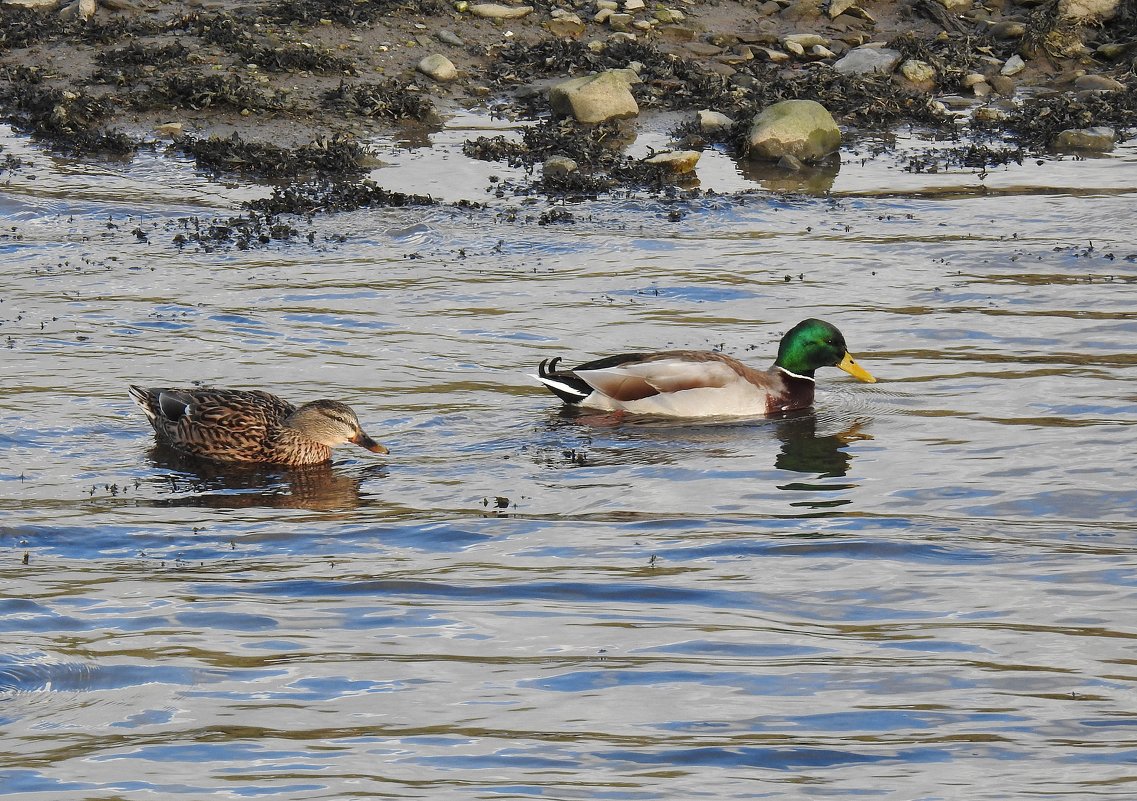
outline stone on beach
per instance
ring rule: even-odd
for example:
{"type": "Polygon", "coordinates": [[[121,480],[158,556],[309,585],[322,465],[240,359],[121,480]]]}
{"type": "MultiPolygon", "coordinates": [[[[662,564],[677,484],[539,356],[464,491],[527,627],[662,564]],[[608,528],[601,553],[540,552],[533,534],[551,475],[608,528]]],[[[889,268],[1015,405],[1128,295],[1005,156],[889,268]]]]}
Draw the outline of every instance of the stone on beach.
{"type": "Polygon", "coordinates": [[[1114,129],[1102,126],[1083,129],[1067,129],[1058,134],[1054,143],[1055,148],[1059,150],[1076,150],[1092,152],[1109,152],[1114,149],[1116,134],[1114,129]]]}
{"type": "Polygon", "coordinates": [[[566,156],[560,155],[554,155],[547,158],[543,164],[543,174],[547,177],[561,177],[578,171],[579,167],[576,161],[566,156]]]}
{"type": "Polygon", "coordinates": [[[694,150],[685,150],[681,151],[666,151],[657,153],[645,159],[644,163],[659,165],[676,174],[692,172],[695,168],[701,156],[701,152],[694,150]]]}
{"type": "Polygon", "coordinates": [[[1116,14],[1120,4],[1120,0],[1059,0],[1057,7],[1058,13],[1061,18],[1083,22],[1111,20],[1116,14]]]}
{"type": "Polygon", "coordinates": [[[1125,89],[1125,85],[1118,81],[1107,76],[1088,74],[1077,78],[1074,83],[1074,88],[1079,91],[1121,91],[1125,89]]]}
{"type": "Polygon", "coordinates": [[[613,119],[638,115],[639,107],[630,90],[630,84],[639,80],[637,75],[633,81],[634,70],[608,70],[596,74],[568,80],[554,86],[549,91],[549,103],[557,113],[574,117],[579,122],[593,124],[613,119]]]}
{"type": "Polygon", "coordinates": [[[818,102],[809,100],[787,100],[771,105],[755,118],[747,139],[749,157],[753,159],[777,160],[786,155],[791,155],[807,163],[818,161],[838,149],[841,142],[841,134],[830,112],[818,102]]]}
{"type": "Polygon", "coordinates": [[[855,0],[831,0],[827,12],[828,16],[832,19],[849,10],[855,5],[855,0]]]}
{"type": "Polygon", "coordinates": [[[888,74],[892,72],[901,61],[903,55],[898,51],[893,49],[881,47],[861,46],[852,50],[833,65],[834,70],[843,74],[864,74],[881,73],[888,74]]]}
{"type": "Polygon", "coordinates": [[[580,17],[574,14],[568,13],[555,16],[545,23],[545,27],[552,35],[563,38],[578,36],[584,32],[585,26],[580,17]]]}
{"type": "Polygon", "coordinates": [[[937,76],[935,68],[926,62],[916,59],[907,59],[900,65],[900,72],[904,78],[919,88],[929,92],[934,87],[937,76]]]}
{"type": "Polygon", "coordinates": [[[699,130],[705,133],[715,133],[727,131],[734,125],[734,120],[730,117],[722,113],[711,110],[699,110],[698,115],[699,130]]]}
{"type": "Polygon", "coordinates": [[[1021,56],[1016,54],[1009,57],[1000,70],[1000,74],[1007,76],[1012,76],[1017,74],[1025,69],[1025,62],[1021,56]]]}
{"type": "Polygon", "coordinates": [[[436,53],[425,56],[417,64],[418,71],[439,82],[451,81],[457,78],[459,74],[455,66],[446,56],[436,53]]]}
{"type": "Polygon", "coordinates": [[[784,37],[782,41],[784,46],[791,44],[796,44],[803,50],[819,45],[829,45],[829,40],[817,34],[809,33],[803,34],[791,34],[784,37]]]}
{"type": "Polygon", "coordinates": [[[990,28],[989,33],[995,38],[1000,40],[1019,39],[1023,37],[1027,32],[1027,28],[1024,23],[1012,20],[1000,22],[995,24],[990,28]]]}
{"type": "Polygon", "coordinates": [[[60,10],[60,16],[65,19],[78,19],[84,21],[90,20],[95,14],[98,8],[96,0],[76,0],[76,2],[66,3],[60,10]]]}
{"type": "Polygon", "coordinates": [[[157,125],[154,128],[154,132],[161,136],[165,136],[175,140],[179,139],[183,136],[185,127],[183,123],[179,122],[171,122],[157,125]]]}
{"type": "Polygon", "coordinates": [[[475,16],[482,18],[504,20],[521,18],[533,12],[534,6],[510,6],[493,3],[481,3],[469,6],[469,12],[475,16]]]}

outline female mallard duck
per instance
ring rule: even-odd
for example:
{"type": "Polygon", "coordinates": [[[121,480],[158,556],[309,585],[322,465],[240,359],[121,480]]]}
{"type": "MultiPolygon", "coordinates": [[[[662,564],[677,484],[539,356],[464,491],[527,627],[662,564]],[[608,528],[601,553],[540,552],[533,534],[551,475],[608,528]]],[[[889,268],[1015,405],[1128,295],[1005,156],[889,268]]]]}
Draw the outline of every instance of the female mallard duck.
{"type": "Polygon", "coordinates": [[[806,319],[792,328],[781,340],[775,365],[765,371],[756,370],[720,353],[703,351],[671,351],[623,354],[591,361],[570,370],[556,368],[560,358],[541,361],[537,378],[568,404],[603,410],[686,417],[745,416],[780,413],[809,407],[813,402],[815,386],[814,371],[820,367],[835,366],[862,381],[872,383],[877,379],[857,364],[847,350],[844,337],[836,327],[819,319],[806,319]]]}
{"type": "Polygon", "coordinates": [[[302,465],[326,462],[332,457],[331,446],[352,443],[376,453],[388,453],[387,449],[363,432],[356,415],[350,407],[337,401],[317,400],[298,407],[267,392],[242,390],[143,388],[133,385],[128,388],[131,396],[147,417],[160,440],[178,450],[193,456],[223,462],[267,463],[289,465],[302,465]]]}

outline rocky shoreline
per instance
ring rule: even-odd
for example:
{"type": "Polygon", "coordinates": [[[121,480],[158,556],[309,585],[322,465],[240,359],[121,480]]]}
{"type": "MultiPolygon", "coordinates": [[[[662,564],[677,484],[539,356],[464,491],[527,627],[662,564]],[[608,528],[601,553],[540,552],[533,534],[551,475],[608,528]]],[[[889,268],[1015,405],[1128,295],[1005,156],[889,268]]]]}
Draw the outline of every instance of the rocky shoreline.
{"type": "Polygon", "coordinates": [[[653,191],[679,185],[704,148],[720,146],[742,158],[766,158],[791,171],[825,158],[825,152],[767,151],[753,143],[755,120],[783,100],[816,100],[847,139],[908,124],[959,145],[912,169],[936,169],[953,163],[981,168],[1065,150],[1108,150],[1137,128],[1137,0],[765,0],[690,0],[648,5],[642,0],[540,0],[527,4],[366,0],[346,4],[329,0],[172,3],[155,0],[4,0],[0,7],[0,116],[47,148],[82,158],[121,157],[147,147],[193,158],[200,169],[229,178],[273,183],[277,191],[249,211],[271,215],[433,202],[430,197],[390,192],[364,178],[375,163],[365,144],[368,137],[394,126],[433,128],[451,109],[476,106],[533,123],[519,142],[495,136],[466,142],[466,156],[531,167],[532,182],[514,191],[562,197],[595,196],[616,189],[653,191]],[[674,133],[674,155],[632,160],[621,150],[648,109],[681,112],[685,121],[674,133]],[[591,106],[570,94],[584,91],[591,106]]]}

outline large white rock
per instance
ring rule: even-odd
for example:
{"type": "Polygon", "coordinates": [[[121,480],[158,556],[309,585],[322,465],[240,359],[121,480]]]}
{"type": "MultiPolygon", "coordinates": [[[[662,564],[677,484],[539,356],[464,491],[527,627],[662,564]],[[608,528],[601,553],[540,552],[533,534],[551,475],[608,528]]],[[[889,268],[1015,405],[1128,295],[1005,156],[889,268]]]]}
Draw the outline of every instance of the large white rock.
{"type": "Polygon", "coordinates": [[[575,37],[584,32],[585,26],[580,17],[574,14],[562,14],[549,20],[545,25],[546,29],[555,36],[563,38],[566,37],[575,37]]]}
{"type": "Polygon", "coordinates": [[[711,110],[700,110],[698,113],[698,120],[700,131],[711,134],[724,132],[729,130],[734,123],[734,120],[725,114],[711,110]]]}
{"type": "Polygon", "coordinates": [[[543,166],[543,175],[547,177],[562,177],[578,171],[579,167],[576,161],[566,156],[558,155],[553,155],[546,159],[543,166]]]}
{"type": "Polygon", "coordinates": [[[1000,70],[1000,74],[1006,76],[1012,76],[1022,72],[1025,68],[1025,62],[1020,55],[1014,54],[1004,63],[1000,70]]]}
{"type": "Polygon", "coordinates": [[[32,9],[53,9],[61,6],[61,0],[3,0],[3,4],[13,6],[32,9]]]}
{"type": "Polygon", "coordinates": [[[841,141],[840,132],[830,112],[818,102],[809,100],[789,100],[777,103],[767,108],[755,118],[748,136],[749,157],[755,159],[778,160],[787,155],[793,156],[804,162],[818,161],[839,148],[841,141]]]}
{"type": "Polygon", "coordinates": [[[904,78],[913,84],[922,87],[928,87],[933,86],[937,77],[937,73],[934,67],[929,63],[915,59],[907,59],[900,66],[900,71],[904,78]]]}
{"type": "Polygon", "coordinates": [[[1114,149],[1116,134],[1113,128],[1100,126],[1086,129],[1068,129],[1059,133],[1055,140],[1055,149],[1069,151],[1109,152],[1114,149]]]}
{"type": "Polygon", "coordinates": [[[852,8],[855,4],[855,0],[831,0],[827,10],[828,16],[833,19],[852,8]]]}
{"type": "Polygon", "coordinates": [[[594,124],[612,119],[638,115],[639,111],[638,105],[629,88],[631,83],[639,79],[632,70],[608,70],[600,73],[568,80],[554,86],[549,91],[549,101],[554,111],[564,115],[570,115],[580,122],[594,124]]]}
{"type": "Polygon", "coordinates": [[[783,37],[782,42],[784,46],[790,43],[794,43],[800,46],[804,50],[817,45],[829,45],[829,40],[822,36],[814,33],[805,33],[801,34],[791,34],[783,37]]]}
{"type": "Polygon", "coordinates": [[[681,174],[694,171],[701,156],[700,151],[690,150],[681,151],[666,151],[655,154],[648,158],[644,159],[645,163],[659,165],[674,173],[681,174]]]}
{"type": "Polygon", "coordinates": [[[1124,84],[1110,77],[1102,75],[1089,74],[1078,77],[1074,83],[1075,89],[1081,91],[1122,91],[1126,88],[1124,84]]]}
{"type": "Polygon", "coordinates": [[[64,19],[78,19],[82,21],[88,21],[96,14],[98,7],[96,0],[75,0],[75,2],[68,3],[60,9],[60,16],[64,19]]]}
{"type": "Polygon", "coordinates": [[[1095,21],[1112,19],[1116,14],[1120,4],[1120,0],[1059,0],[1058,5],[1059,16],[1065,19],[1083,21],[1095,21]]]}
{"type": "Polygon", "coordinates": [[[445,55],[435,53],[426,56],[417,63],[417,70],[436,81],[443,82],[451,81],[457,78],[459,74],[455,66],[445,55]]]}
{"type": "Polygon", "coordinates": [[[889,48],[861,46],[849,51],[846,55],[833,64],[833,68],[838,72],[844,74],[864,74],[879,73],[890,74],[901,61],[902,55],[899,51],[889,48]]]}
{"type": "Polygon", "coordinates": [[[514,19],[523,17],[533,12],[534,6],[509,6],[493,3],[482,3],[469,6],[469,12],[475,16],[490,19],[514,19]]]}

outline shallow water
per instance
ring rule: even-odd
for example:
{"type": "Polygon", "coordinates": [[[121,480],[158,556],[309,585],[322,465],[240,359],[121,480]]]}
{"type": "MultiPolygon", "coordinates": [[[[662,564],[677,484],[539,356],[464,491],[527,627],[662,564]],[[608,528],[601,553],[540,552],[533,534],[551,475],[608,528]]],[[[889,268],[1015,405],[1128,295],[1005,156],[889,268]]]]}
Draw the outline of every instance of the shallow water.
{"type": "MultiPolygon", "coordinates": [[[[912,176],[878,160],[846,162],[829,198],[756,194],[689,201],[631,198],[571,207],[575,223],[538,226],[539,203],[507,214],[508,197],[487,210],[370,210],[298,223],[308,239],[251,251],[179,252],[170,242],[188,217],[224,214],[258,190],[213,183],[156,156],[101,167],[49,159],[8,134],[0,142],[35,161],[0,194],[0,342],[6,350],[0,393],[0,626],[5,647],[0,658],[0,795],[53,799],[188,797],[345,798],[1130,798],[1137,773],[1137,630],[1131,614],[1137,593],[1137,294],[1137,158],[1125,148],[1106,160],[1032,163],[997,173],[912,176]],[[635,347],[715,347],[762,366],[787,327],[813,314],[834,321],[879,384],[867,386],[825,369],[815,411],[777,420],[674,422],[567,413],[528,376],[542,357],[581,360],[635,347]],[[158,450],[125,385],[195,382],[349,401],[390,457],[343,449],[330,467],[301,470],[209,470],[158,450]]],[[[414,174],[447,176],[445,141],[437,153],[391,149],[390,189],[414,174]]],[[[479,167],[453,171],[450,186],[486,193],[479,167]]],[[[763,185],[724,169],[721,190],[763,185]]]]}

